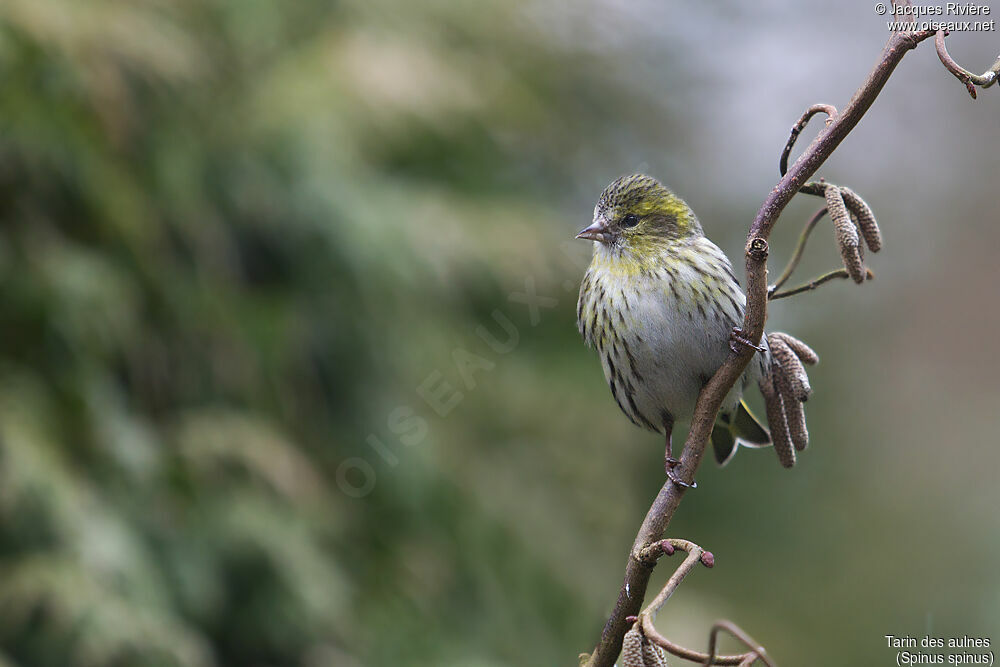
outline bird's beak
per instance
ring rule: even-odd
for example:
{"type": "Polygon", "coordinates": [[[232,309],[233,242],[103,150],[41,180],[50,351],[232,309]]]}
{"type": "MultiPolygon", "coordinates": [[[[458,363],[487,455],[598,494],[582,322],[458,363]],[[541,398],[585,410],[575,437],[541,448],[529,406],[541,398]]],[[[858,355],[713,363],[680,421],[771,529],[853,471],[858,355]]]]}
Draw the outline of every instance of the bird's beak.
{"type": "Polygon", "coordinates": [[[608,239],[606,234],[607,228],[603,219],[598,218],[589,226],[580,231],[575,238],[591,240],[606,243],[608,239]]]}

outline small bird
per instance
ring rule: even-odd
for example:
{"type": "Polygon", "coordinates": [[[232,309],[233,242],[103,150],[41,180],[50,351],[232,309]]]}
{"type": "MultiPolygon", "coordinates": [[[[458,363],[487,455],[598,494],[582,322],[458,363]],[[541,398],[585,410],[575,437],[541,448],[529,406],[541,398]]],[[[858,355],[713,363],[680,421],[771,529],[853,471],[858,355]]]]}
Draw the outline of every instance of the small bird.
{"type": "MultiPolygon", "coordinates": [[[[586,343],[598,350],[606,379],[619,408],[638,426],[666,435],[665,467],[668,477],[680,486],[689,486],[672,472],[678,462],[671,454],[671,433],[675,422],[691,418],[701,389],[723,363],[731,343],[757,346],[741,337],[738,327],[744,319],[745,298],[728,258],[705,234],[691,207],[653,177],[637,174],[618,178],[604,190],[595,208],[593,222],[576,236],[594,242],[593,258],[581,284],[577,313],[578,327],[586,343]]],[[[771,356],[765,339],[750,365],[724,401],[712,433],[713,451],[720,465],[731,459],[739,444],[760,448],[772,442],[766,428],[754,417],[741,397],[746,386],[764,376],[771,356]]]]}

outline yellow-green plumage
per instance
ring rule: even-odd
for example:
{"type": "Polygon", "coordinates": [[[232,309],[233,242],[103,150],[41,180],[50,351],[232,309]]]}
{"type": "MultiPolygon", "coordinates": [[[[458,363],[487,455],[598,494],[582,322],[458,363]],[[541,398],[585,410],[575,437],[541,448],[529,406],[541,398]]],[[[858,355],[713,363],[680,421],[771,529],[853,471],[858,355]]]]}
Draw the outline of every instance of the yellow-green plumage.
{"type": "MultiPolygon", "coordinates": [[[[594,256],[582,282],[578,305],[578,325],[586,342],[598,350],[609,386],[620,408],[636,425],[669,435],[674,422],[691,417],[701,388],[725,360],[732,330],[743,321],[745,298],[726,255],[704,236],[700,223],[688,205],[656,180],[640,174],[618,179],[605,189],[594,211],[594,223],[580,233],[579,237],[594,240],[594,256]]],[[[759,446],[771,442],[766,430],[753,418],[740,398],[745,385],[762,377],[768,360],[766,350],[751,363],[741,380],[725,400],[712,438],[717,460],[724,462],[733,454],[737,442],[759,446]]]]}

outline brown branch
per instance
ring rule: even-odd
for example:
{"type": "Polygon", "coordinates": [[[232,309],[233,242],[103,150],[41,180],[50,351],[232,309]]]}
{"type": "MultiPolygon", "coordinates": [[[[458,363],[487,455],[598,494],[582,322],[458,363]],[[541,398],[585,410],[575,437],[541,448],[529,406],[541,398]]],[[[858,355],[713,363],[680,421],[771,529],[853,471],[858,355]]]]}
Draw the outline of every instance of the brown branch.
{"type": "Polygon", "coordinates": [[[702,653],[676,644],[658,632],[653,623],[656,614],[670,598],[672,594],[699,562],[708,567],[714,567],[714,556],[689,540],[669,539],[652,544],[639,554],[652,562],[662,554],[670,555],[676,550],[682,550],[688,554],[684,561],[678,566],[654,600],[641,612],[636,620],[644,637],[676,656],[690,661],[707,664],[710,659],[717,665],[739,665],[751,658],[755,659],[759,656],[766,656],[766,651],[752,640],[747,642],[742,639],[749,636],[736,626],[726,621],[719,621],[713,626],[709,639],[709,653],[702,653]],[[746,644],[752,651],[740,654],[715,656],[716,630],[721,625],[746,644]]]}
{"type": "Polygon", "coordinates": [[[754,651],[739,654],[723,655],[714,656],[713,654],[696,651],[676,644],[661,634],[650,626],[643,625],[643,634],[651,641],[677,657],[701,664],[708,664],[708,659],[713,658],[712,665],[742,665],[749,659],[756,659],[759,654],[754,651]]]}
{"type": "Polygon", "coordinates": [[[800,118],[792,128],[789,137],[783,150],[779,162],[779,170],[781,175],[784,176],[788,168],[787,163],[792,149],[799,135],[805,128],[812,117],[819,113],[825,113],[829,116],[826,122],[827,126],[834,120],[837,114],[836,108],[831,105],[825,104],[815,104],[805,111],[800,118]]]}
{"type": "Polygon", "coordinates": [[[678,549],[688,554],[685,560],[681,563],[653,601],[639,616],[644,625],[648,619],[650,624],[657,611],[663,606],[680,584],[700,561],[708,567],[714,566],[714,558],[710,552],[706,552],[699,546],[687,540],[675,539],[667,539],[660,542],[657,546],[662,553],[669,554],[678,549]],[[663,548],[664,543],[671,547],[670,551],[663,548]]]}
{"type": "MultiPolygon", "coordinates": [[[[768,238],[778,218],[791,199],[855,127],[873,103],[905,54],[936,33],[929,31],[897,32],[891,35],[873,69],[848,103],[817,136],[770,193],[759,210],[749,230],[746,247],[747,306],[741,335],[751,341],[761,341],[767,313],[767,274],[768,238]]],[[[653,566],[637,558],[642,549],[661,538],[687,489],[668,480],[655,498],[639,530],[628,559],[624,580],[615,607],[602,632],[601,640],[587,663],[590,667],[611,667],[620,651],[628,617],[638,615],[653,566]]],[[[675,474],[684,482],[693,482],[722,402],[749,363],[755,351],[747,346],[731,349],[726,360],[701,391],[675,474]]]]}
{"type": "Polygon", "coordinates": [[[750,665],[758,658],[770,667],[774,667],[773,663],[762,646],[739,627],[729,621],[721,620],[714,624],[710,633],[708,655],[705,661],[705,666],[725,664],[721,662],[722,656],[715,656],[718,631],[726,631],[752,650],[747,655],[743,664],[750,665]]]}
{"type": "Polygon", "coordinates": [[[813,290],[831,279],[852,277],[858,283],[874,278],[871,271],[863,266],[862,255],[858,246],[861,237],[872,252],[878,252],[882,246],[881,234],[873,212],[870,207],[862,198],[849,188],[830,184],[820,178],[819,182],[806,183],[799,192],[823,197],[828,204],[816,212],[807,222],[799,238],[792,256],[778,280],[768,288],[768,300],[774,300],[813,290]],[[800,261],[813,229],[828,212],[837,232],[838,244],[846,267],[843,271],[835,270],[814,279],[808,283],[787,291],[778,291],[790,278],[800,261]]]}
{"type": "MultiPolygon", "coordinates": [[[[831,271],[816,278],[800,286],[783,291],[776,291],[772,289],[768,299],[771,301],[788,297],[813,290],[825,283],[831,280],[838,279],[847,279],[851,277],[846,269],[841,268],[831,271]]],[[[866,280],[872,280],[874,276],[870,269],[866,269],[866,280]]]]}
{"type": "Polygon", "coordinates": [[[987,88],[992,86],[1000,75],[1000,57],[992,66],[981,75],[977,75],[960,66],[947,51],[945,39],[949,32],[938,30],[935,36],[935,45],[938,56],[945,68],[959,79],[966,87],[972,98],[977,99],[976,86],[987,88]]]}

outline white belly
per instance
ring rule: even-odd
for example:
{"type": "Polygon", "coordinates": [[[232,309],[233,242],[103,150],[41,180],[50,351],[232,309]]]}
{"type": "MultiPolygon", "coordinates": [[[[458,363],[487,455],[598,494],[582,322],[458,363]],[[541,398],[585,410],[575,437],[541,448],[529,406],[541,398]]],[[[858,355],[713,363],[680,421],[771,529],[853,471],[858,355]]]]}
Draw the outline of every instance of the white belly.
{"type": "Polygon", "coordinates": [[[684,420],[692,416],[699,391],[723,362],[728,352],[728,342],[732,324],[710,315],[704,317],[697,309],[646,293],[639,298],[637,324],[632,344],[638,372],[646,379],[636,399],[637,407],[645,414],[657,414],[664,408],[669,411],[674,420],[684,420]]]}
{"type": "MultiPolygon", "coordinates": [[[[598,348],[606,378],[621,409],[638,425],[661,432],[665,422],[684,421],[692,416],[700,390],[728,356],[731,330],[742,322],[744,296],[731,277],[716,274],[718,285],[728,295],[724,298],[706,293],[704,277],[691,269],[677,269],[669,273],[660,271],[624,279],[612,269],[592,266],[588,274],[592,287],[585,296],[581,295],[580,314],[581,328],[587,341],[598,348]],[[608,322],[603,329],[588,323],[587,318],[592,322],[608,322]],[[703,305],[709,302],[718,304],[713,309],[703,305]]],[[[760,378],[760,363],[752,363],[742,381],[737,384],[723,403],[723,412],[730,411],[737,405],[747,380],[760,378]]]]}

